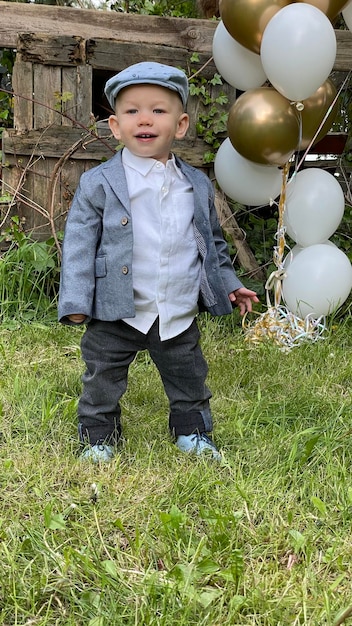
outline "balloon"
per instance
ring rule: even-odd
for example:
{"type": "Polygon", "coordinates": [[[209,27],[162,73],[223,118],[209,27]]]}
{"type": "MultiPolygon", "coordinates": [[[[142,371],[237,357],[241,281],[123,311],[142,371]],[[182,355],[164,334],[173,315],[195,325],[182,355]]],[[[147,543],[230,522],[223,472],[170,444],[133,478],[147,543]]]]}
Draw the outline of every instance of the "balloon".
{"type": "Polygon", "coordinates": [[[270,21],[263,34],[261,48],[261,57],[264,70],[272,85],[283,95],[291,101],[301,101],[311,96],[328,77],[334,65],[336,54],[336,36],[332,25],[328,18],[317,8],[308,4],[300,3],[295,3],[281,9],[270,21]]]}
{"type": "Polygon", "coordinates": [[[295,315],[303,319],[309,314],[315,318],[333,313],[347,299],[352,287],[352,266],[347,256],[337,247],[324,244],[316,244],[303,249],[293,260],[286,269],[286,276],[282,282],[283,298],[288,309],[295,315]]]}
{"type": "MultiPolygon", "coordinates": [[[[287,270],[288,267],[300,252],[304,250],[305,248],[297,244],[289,251],[289,252],[286,256],[283,261],[283,268],[287,270]]],[[[324,245],[332,246],[336,248],[337,247],[334,243],[329,240],[326,241],[321,243],[324,243],[324,245]]]]}
{"type": "Polygon", "coordinates": [[[281,9],[290,3],[291,0],[220,0],[220,14],[223,21],[224,25],[232,37],[242,45],[255,53],[259,54],[263,32],[268,23],[275,14],[281,9]]]}
{"type": "Polygon", "coordinates": [[[286,227],[286,232],[295,242],[304,247],[326,241],[336,230],[344,214],[344,194],[341,186],[335,177],[324,170],[312,167],[302,171],[292,177],[287,186],[286,195],[286,206],[283,217],[283,222],[286,227]]]}
{"type": "Polygon", "coordinates": [[[260,164],[283,166],[291,157],[298,145],[300,125],[298,112],[290,102],[274,89],[270,87],[262,87],[244,93],[235,101],[229,112],[227,128],[229,137],[233,146],[244,158],[260,164]]]}
{"type": "Polygon", "coordinates": [[[352,2],[350,2],[342,12],[343,17],[347,27],[352,31],[352,2]]]}
{"type": "Polygon", "coordinates": [[[258,206],[264,204],[268,204],[272,198],[273,200],[280,194],[282,182],[282,174],[279,168],[259,165],[245,159],[234,149],[228,137],[221,145],[216,155],[214,165],[215,176],[221,189],[233,200],[246,205],[258,206]]]}
{"type": "Polygon", "coordinates": [[[337,92],[336,88],[330,79],[327,79],[310,98],[303,101],[304,107],[301,113],[302,125],[302,137],[300,143],[299,149],[304,151],[310,144],[315,136],[312,146],[319,141],[327,134],[336,118],[339,107],[337,99],[333,105],[337,92]],[[324,123],[322,123],[327,113],[328,113],[324,123]],[[319,134],[315,135],[320,127],[319,134]]]}
{"type": "Polygon", "coordinates": [[[260,56],[244,47],[240,44],[230,35],[221,20],[216,28],[213,39],[212,50],[215,64],[219,72],[229,84],[243,91],[260,86],[266,81],[266,76],[262,66],[260,56]]]}
{"type": "Polygon", "coordinates": [[[347,4],[348,4],[349,0],[295,0],[299,2],[304,2],[314,6],[320,10],[331,20],[332,22],[347,4]]]}

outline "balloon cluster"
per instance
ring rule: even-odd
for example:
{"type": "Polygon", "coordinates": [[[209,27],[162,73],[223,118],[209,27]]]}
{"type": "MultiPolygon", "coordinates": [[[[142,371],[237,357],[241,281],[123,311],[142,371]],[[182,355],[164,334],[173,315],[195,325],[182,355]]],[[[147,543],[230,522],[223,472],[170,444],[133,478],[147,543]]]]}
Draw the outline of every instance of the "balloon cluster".
{"type": "Polygon", "coordinates": [[[243,204],[257,206],[271,202],[280,195],[281,214],[277,236],[283,242],[286,231],[296,244],[288,258],[283,259],[283,246],[279,245],[274,256],[282,284],[280,290],[290,313],[303,319],[308,316],[316,319],[331,313],[347,299],[352,287],[352,267],[346,255],[328,240],[340,223],[344,209],[344,196],[340,185],[334,176],[323,170],[316,168],[295,172],[289,181],[287,167],[293,160],[295,153],[308,149],[329,131],[337,115],[337,91],[329,76],[334,64],[336,55],[336,38],[332,22],[341,11],[347,26],[352,30],[352,0],[220,0],[220,20],[213,37],[213,58],[218,71],[229,84],[243,92],[234,102],[228,115],[228,136],[218,150],[214,165],[216,179],[223,191],[232,199],[243,204]]]}

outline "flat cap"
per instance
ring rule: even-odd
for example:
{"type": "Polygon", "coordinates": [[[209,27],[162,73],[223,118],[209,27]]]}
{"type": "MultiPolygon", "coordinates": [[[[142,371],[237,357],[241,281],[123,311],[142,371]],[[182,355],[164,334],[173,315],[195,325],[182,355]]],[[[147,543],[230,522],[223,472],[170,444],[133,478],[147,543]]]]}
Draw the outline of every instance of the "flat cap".
{"type": "Polygon", "coordinates": [[[119,92],[126,87],[141,84],[150,84],[164,87],[178,93],[185,107],[189,93],[188,80],[186,74],[181,70],[174,67],[154,62],[141,62],[128,67],[109,79],[105,86],[105,94],[112,108],[115,109],[115,101],[119,92]]]}

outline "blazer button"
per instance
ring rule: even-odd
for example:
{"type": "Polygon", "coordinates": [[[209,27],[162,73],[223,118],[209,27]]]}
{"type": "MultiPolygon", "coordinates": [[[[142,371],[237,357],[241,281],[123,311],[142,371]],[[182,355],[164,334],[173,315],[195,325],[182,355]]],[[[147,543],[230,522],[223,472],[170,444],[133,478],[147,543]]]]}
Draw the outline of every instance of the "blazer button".
{"type": "Polygon", "coordinates": [[[128,274],[129,270],[127,266],[123,266],[122,268],[122,272],[124,275],[128,274]]]}
{"type": "Polygon", "coordinates": [[[123,217],[121,220],[121,225],[123,225],[124,226],[128,224],[128,219],[127,217],[123,217]]]}

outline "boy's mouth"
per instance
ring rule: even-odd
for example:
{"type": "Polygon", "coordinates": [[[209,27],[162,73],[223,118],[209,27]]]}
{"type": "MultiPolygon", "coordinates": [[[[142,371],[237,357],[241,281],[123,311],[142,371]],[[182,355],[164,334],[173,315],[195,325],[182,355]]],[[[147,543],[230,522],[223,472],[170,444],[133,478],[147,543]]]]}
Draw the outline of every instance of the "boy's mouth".
{"type": "Polygon", "coordinates": [[[156,136],[156,135],[148,133],[141,133],[137,135],[136,136],[136,137],[142,139],[146,139],[155,138],[156,136]]]}

